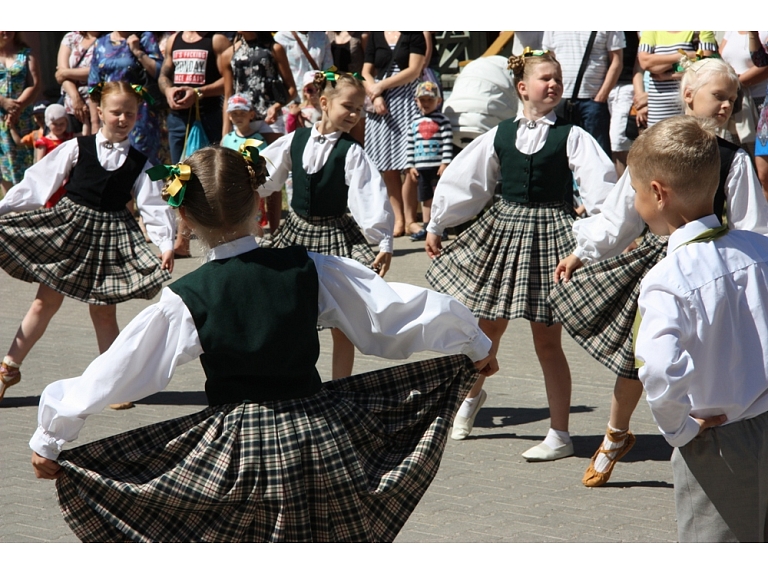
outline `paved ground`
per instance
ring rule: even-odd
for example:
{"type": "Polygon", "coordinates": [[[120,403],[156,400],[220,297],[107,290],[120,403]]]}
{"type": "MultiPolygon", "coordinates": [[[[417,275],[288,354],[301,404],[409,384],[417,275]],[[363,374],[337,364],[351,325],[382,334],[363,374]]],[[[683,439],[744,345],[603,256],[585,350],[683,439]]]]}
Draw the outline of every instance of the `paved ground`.
{"type": "MultiPolygon", "coordinates": [[[[476,420],[474,434],[463,442],[449,441],[439,474],[396,541],[400,542],[675,542],[676,532],[669,448],[657,432],[643,399],[632,425],[638,444],[615,469],[613,480],[604,488],[586,489],[579,481],[604,432],[614,377],[569,339],[564,344],[572,369],[574,385],[571,427],[577,455],[551,463],[527,463],[519,454],[543,439],[549,424],[542,378],[526,321],[511,322],[500,349],[501,372],[488,382],[489,398],[476,420]]],[[[36,480],[31,470],[28,441],[36,426],[37,401],[44,386],[55,379],[80,374],[97,353],[95,339],[85,305],[67,299],[43,338],[24,363],[24,381],[9,390],[0,406],[0,542],[73,542],[77,540],[61,519],[52,482],[36,480]]],[[[86,442],[157,421],[198,411],[205,405],[202,370],[196,363],[182,366],[167,390],[140,402],[136,409],[120,412],[109,411],[90,417],[78,442],[86,442]]],[[[0,273],[0,345],[7,346],[35,293],[35,288],[0,273]]],[[[428,263],[422,245],[396,239],[393,267],[387,279],[426,285],[423,275],[428,263]]],[[[330,377],[330,337],[323,332],[319,368],[324,380],[330,377]]],[[[118,318],[123,326],[148,302],[134,301],[118,306],[118,318]]],[[[357,354],[356,373],[379,368],[394,363],[357,354]]],[[[199,260],[177,261],[176,277],[199,266],[199,260]]]]}

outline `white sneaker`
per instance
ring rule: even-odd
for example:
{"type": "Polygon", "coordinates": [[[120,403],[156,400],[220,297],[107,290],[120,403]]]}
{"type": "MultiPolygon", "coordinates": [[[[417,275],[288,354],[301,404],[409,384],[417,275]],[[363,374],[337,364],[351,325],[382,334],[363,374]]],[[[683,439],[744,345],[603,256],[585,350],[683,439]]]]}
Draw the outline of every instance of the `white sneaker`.
{"type": "Polygon", "coordinates": [[[451,435],[451,439],[456,440],[464,440],[472,431],[475,418],[487,398],[487,394],[485,390],[481,390],[476,403],[475,408],[470,417],[466,417],[456,416],[453,423],[453,429],[451,435]]]}
{"type": "Polygon", "coordinates": [[[528,461],[551,461],[567,457],[574,455],[573,443],[569,443],[560,447],[554,449],[542,442],[538,445],[531,448],[521,455],[528,461]]]}

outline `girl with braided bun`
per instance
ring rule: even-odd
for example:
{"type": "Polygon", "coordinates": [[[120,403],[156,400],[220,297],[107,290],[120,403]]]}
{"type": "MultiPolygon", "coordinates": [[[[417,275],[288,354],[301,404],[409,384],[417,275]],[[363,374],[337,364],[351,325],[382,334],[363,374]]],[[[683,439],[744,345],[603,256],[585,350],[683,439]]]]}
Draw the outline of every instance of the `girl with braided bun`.
{"type": "MultiPolygon", "coordinates": [[[[8,387],[19,383],[21,363],[44,332],[66,296],[88,303],[100,353],[107,351],[119,332],[116,316],[116,304],[135,298],[152,299],[173,271],[173,240],[175,233],[175,218],[161,196],[161,187],[150,180],[143,171],[150,167],[147,157],[132,146],[128,139],[137,117],[141,96],[132,85],[121,82],[109,82],[91,93],[103,126],[95,135],[80,137],[64,142],[26,172],[23,180],[12,188],[0,204],[0,266],[14,278],[39,283],[38,291],[0,367],[0,400],[8,387]],[[141,230],[126,205],[134,196],[150,237],[162,253],[160,261],[149,249],[141,230]],[[50,210],[43,207],[64,183],[64,197],[50,210]]],[[[130,404],[115,405],[115,409],[128,408],[130,404]]]]}
{"type": "MultiPolygon", "coordinates": [[[[436,188],[425,248],[432,261],[426,277],[433,287],[457,298],[471,309],[497,350],[510,319],[523,318],[530,322],[534,346],[543,371],[552,424],[543,442],[522,453],[528,461],[547,461],[573,455],[573,445],[568,432],[571,390],[570,370],[561,346],[561,328],[546,300],[553,283],[551,269],[575,247],[571,229],[574,218],[574,178],[579,185],[586,212],[595,213],[617,178],[610,160],[590,134],[557,118],[554,111],[563,94],[561,66],[550,52],[526,50],[521,56],[512,56],[508,63],[514,74],[516,88],[523,105],[516,118],[503,121],[498,126],[475,140],[446,168],[436,188]],[[479,213],[492,199],[498,181],[501,181],[501,197],[448,247],[442,250],[441,235],[446,227],[457,225],[479,213]]],[[[469,393],[454,422],[452,439],[463,440],[472,430],[474,420],[486,397],[481,378],[469,393]]]]}
{"type": "Polygon", "coordinates": [[[197,150],[183,165],[154,167],[150,177],[169,177],[168,194],[179,215],[211,250],[206,264],[165,288],[159,302],[145,309],[123,330],[113,346],[79,377],[50,383],[41,396],[38,429],[31,441],[32,463],[38,477],[55,479],[64,519],[83,541],[254,542],[373,542],[393,540],[435,476],[446,441],[448,423],[480,370],[490,376],[498,367],[489,353],[491,345],[469,310],[448,296],[406,284],[387,283],[368,267],[350,259],[307,252],[304,247],[260,248],[254,235],[259,198],[255,192],[266,180],[265,162],[246,141],[240,153],[220,146],[197,150]],[[156,424],[62,452],[61,445],[76,438],[88,415],[100,411],[109,401],[133,401],[166,388],[177,367],[199,357],[206,377],[205,390],[210,406],[199,413],[156,424]],[[341,328],[363,352],[399,360],[423,349],[458,354],[323,383],[315,367],[319,353],[317,325],[341,328]]]}
{"type": "MultiPolygon", "coordinates": [[[[636,314],[641,281],[650,269],[666,256],[668,238],[648,231],[634,204],[635,192],[629,169],[622,176],[603,204],[600,215],[573,223],[576,245],[572,253],[554,268],[554,281],[558,282],[550,296],[550,304],[570,335],[598,361],[617,374],[606,434],[581,480],[586,487],[599,487],[608,482],[615,465],[634,445],[636,439],[629,430],[629,423],[643,391],[635,363],[632,332],[636,314]],[[637,248],[624,252],[642,234],[642,240],[637,248]]],[[[768,234],[768,205],[761,190],[761,185],[747,153],[718,136],[721,163],[719,184],[714,203],[714,211],[721,219],[724,213],[729,228],[768,234]]],[[[736,104],[739,88],[738,75],[728,63],[718,58],[691,59],[683,57],[680,65],[684,69],[679,97],[686,114],[711,119],[713,128],[726,127],[736,104]]]]}
{"type": "MultiPolygon", "coordinates": [[[[363,149],[348,133],[361,118],[365,96],[361,79],[356,75],[328,71],[315,73],[315,85],[320,94],[319,101],[322,117],[312,128],[301,128],[280,138],[263,152],[271,172],[270,177],[260,191],[263,196],[280,189],[292,171],[293,189],[288,217],[275,236],[273,247],[300,245],[319,253],[349,257],[374,269],[383,277],[390,266],[393,248],[394,216],[383,180],[363,149]],[[379,243],[379,252],[375,256],[367,241],[379,243]]],[[[333,329],[333,378],[352,375],[355,349],[344,333],[333,329]]]]}

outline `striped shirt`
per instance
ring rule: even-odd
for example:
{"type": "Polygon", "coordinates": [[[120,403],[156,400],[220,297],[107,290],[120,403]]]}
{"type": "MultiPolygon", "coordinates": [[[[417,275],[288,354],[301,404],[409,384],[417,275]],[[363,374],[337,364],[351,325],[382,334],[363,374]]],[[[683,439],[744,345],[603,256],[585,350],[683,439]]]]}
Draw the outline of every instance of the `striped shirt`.
{"type": "Polygon", "coordinates": [[[453,155],[453,145],[452,128],[449,120],[442,114],[438,112],[433,112],[425,116],[420,116],[412,121],[407,136],[407,168],[414,167],[418,169],[436,167],[442,164],[449,164],[453,155]]]}
{"type": "Polygon", "coordinates": [[[543,49],[552,50],[562,67],[564,89],[562,98],[594,98],[602,87],[610,64],[610,52],[625,48],[625,39],[623,31],[598,31],[590,53],[578,95],[573,93],[575,83],[586,49],[591,31],[546,31],[543,36],[542,45],[543,49]]]}
{"type": "MultiPolygon", "coordinates": [[[[716,52],[718,48],[716,39],[712,31],[699,31],[699,43],[695,48],[693,43],[694,31],[680,31],[676,32],[660,31],[642,31],[638,51],[654,54],[674,54],[680,49],[687,51],[698,49],[716,52]]],[[[650,126],[664,119],[678,115],[683,113],[682,104],[679,94],[679,80],[656,80],[651,76],[648,86],[648,125],[650,126]]],[[[670,71],[674,67],[670,64],[670,71]]]]}

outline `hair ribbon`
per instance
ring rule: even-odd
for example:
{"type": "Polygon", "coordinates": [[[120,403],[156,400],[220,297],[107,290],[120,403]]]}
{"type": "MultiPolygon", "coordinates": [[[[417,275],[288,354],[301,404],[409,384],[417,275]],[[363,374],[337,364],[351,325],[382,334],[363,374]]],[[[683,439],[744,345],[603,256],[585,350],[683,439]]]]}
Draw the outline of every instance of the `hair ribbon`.
{"type": "Polygon", "coordinates": [[[139,85],[135,84],[131,84],[131,88],[150,106],[152,106],[155,104],[155,100],[144,86],[139,85]]]}
{"type": "Polygon", "coordinates": [[[177,208],[182,204],[187,183],[191,177],[192,173],[190,166],[183,164],[169,165],[159,164],[146,171],[149,178],[153,181],[164,179],[171,180],[167,185],[166,191],[169,195],[168,204],[177,208]]]}
{"type": "Polygon", "coordinates": [[[253,138],[248,138],[239,146],[239,153],[243,156],[246,161],[252,165],[256,165],[257,162],[260,156],[258,147],[263,143],[258,140],[253,138]]]}

